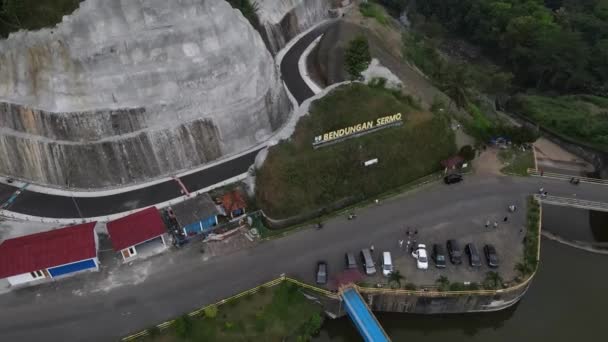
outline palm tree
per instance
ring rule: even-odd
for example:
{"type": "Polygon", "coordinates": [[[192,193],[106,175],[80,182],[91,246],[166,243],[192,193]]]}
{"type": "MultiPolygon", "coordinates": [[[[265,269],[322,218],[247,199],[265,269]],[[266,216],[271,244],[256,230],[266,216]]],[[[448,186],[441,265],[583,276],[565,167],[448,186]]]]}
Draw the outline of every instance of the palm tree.
{"type": "Polygon", "coordinates": [[[396,283],[397,285],[396,289],[401,287],[401,280],[405,279],[403,275],[400,274],[400,271],[396,270],[398,271],[393,271],[388,275],[389,283],[389,284],[393,284],[396,283]]]}
{"type": "Polygon", "coordinates": [[[450,283],[447,277],[442,275],[436,281],[437,284],[439,288],[437,288],[441,291],[445,291],[449,289],[450,283]]]}
{"type": "Polygon", "coordinates": [[[503,281],[503,280],[497,272],[491,271],[486,273],[486,277],[484,281],[484,286],[488,289],[497,289],[502,287],[503,281]]]}

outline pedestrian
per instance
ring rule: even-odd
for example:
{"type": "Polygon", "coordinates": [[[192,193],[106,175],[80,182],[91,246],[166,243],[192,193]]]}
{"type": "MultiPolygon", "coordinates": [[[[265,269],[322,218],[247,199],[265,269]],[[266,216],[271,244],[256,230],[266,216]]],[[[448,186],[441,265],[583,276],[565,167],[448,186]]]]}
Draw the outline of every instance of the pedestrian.
{"type": "Polygon", "coordinates": [[[404,241],[405,240],[400,239],[402,240],[399,240],[399,248],[402,249],[404,241]]]}
{"type": "Polygon", "coordinates": [[[370,247],[370,250],[373,254],[374,250],[374,247],[373,243],[370,247]]]}
{"type": "Polygon", "coordinates": [[[520,234],[523,233],[523,228],[520,228],[519,231],[520,234]]]}
{"type": "Polygon", "coordinates": [[[548,194],[546,191],[543,193],[543,197],[545,197],[546,198],[548,194]]]}
{"type": "Polygon", "coordinates": [[[417,228],[416,230],[415,228],[414,235],[417,236],[418,232],[417,228]]]}
{"type": "Polygon", "coordinates": [[[379,202],[379,200],[377,199],[375,199],[375,204],[378,204],[379,202]]]}
{"type": "Polygon", "coordinates": [[[503,222],[507,222],[508,218],[506,215],[503,220],[503,222]]]}
{"type": "Polygon", "coordinates": [[[486,220],[485,224],[485,228],[488,229],[490,224],[490,221],[488,220],[486,220]]]}
{"type": "Polygon", "coordinates": [[[544,171],[541,167],[540,169],[540,175],[541,177],[544,175],[544,171]]]}
{"type": "Polygon", "coordinates": [[[544,191],[544,188],[542,187],[539,188],[539,193],[542,195],[544,191]]]}
{"type": "Polygon", "coordinates": [[[410,231],[409,226],[406,231],[406,234],[409,238],[410,234],[410,231]]]}
{"type": "Polygon", "coordinates": [[[494,221],[493,226],[494,228],[498,228],[498,222],[496,221],[494,221]]]}

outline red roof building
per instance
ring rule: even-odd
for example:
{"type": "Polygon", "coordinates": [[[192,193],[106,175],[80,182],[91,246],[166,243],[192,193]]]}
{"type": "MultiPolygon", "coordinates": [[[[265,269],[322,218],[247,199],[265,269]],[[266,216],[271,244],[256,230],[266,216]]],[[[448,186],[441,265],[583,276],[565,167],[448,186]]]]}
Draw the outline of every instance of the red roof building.
{"type": "Polygon", "coordinates": [[[246,203],[239,191],[233,191],[223,195],[221,199],[222,206],[225,210],[226,214],[233,218],[234,217],[242,215],[245,213],[246,203]]]}
{"type": "Polygon", "coordinates": [[[135,246],[154,239],[160,238],[160,242],[165,246],[163,235],[167,230],[164,222],[159,212],[156,207],[151,207],[119,219],[107,223],[107,228],[114,251],[120,251],[125,259],[135,256],[137,251],[135,246]]]}
{"type": "Polygon", "coordinates": [[[97,268],[97,237],[94,230],[96,222],[92,222],[29,235],[6,240],[0,244],[0,278],[9,278],[9,282],[13,285],[23,283],[41,278],[50,278],[90,268],[97,268]],[[56,267],[68,264],[73,264],[68,267],[56,267]]]}

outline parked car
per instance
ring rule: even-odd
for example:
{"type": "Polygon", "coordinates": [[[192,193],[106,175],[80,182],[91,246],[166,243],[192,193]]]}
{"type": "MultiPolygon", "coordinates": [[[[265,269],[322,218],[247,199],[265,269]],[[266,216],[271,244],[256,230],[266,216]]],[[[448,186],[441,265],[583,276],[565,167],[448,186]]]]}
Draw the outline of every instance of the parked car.
{"type": "Polygon", "coordinates": [[[442,246],[438,244],[434,244],[433,246],[432,259],[434,260],[436,268],[445,268],[446,266],[446,258],[443,246],[442,246]]]}
{"type": "Polygon", "coordinates": [[[424,270],[428,269],[428,257],[426,249],[426,246],[423,244],[419,244],[416,250],[412,253],[413,257],[417,259],[417,268],[420,269],[424,270]]]}
{"type": "Polygon", "coordinates": [[[361,250],[360,255],[363,267],[365,274],[370,275],[376,274],[376,270],[374,262],[369,248],[366,248],[361,250]]]}
{"type": "Polygon", "coordinates": [[[459,174],[455,173],[454,174],[450,174],[444,177],[444,180],[445,184],[452,184],[460,182],[463,180],[463,176],[459,174]]]}
{"type": "Polygon", "coordinates": [[[385,251],[382,255],[382,272],[384,276],[388,276],[391,272],[393,272],[394,267],[392,261],[391,255],[390,252],[385,251]]]}
{"type": "Polygon", "coordinates": [[[323,261],[319,261],[317,264],[316,281],[317,284],[326,284],[327,282],[328,276],[327,263],[323,261]]]}
{"type": "Polygon", "coordinates": [[[357,267],[356,259],[354,255],[354,254],[349,252],[345,254],[345,268],[348,269],[356,269],[357,267]]]}
{"type": "Polygon", "coordinates": [[[490,244],[488,244],[484,246],[484,252],[488,266],[494,268],[498,267],[499,266],[499,262],[495,247],[490,244]]]}
{"type": "Polygon", "coordinates": [[[472,243],[468,243],[465,248],[467,255],[468,253],[469,259],[469,263],[471,267],[480,267],[481,265],[481,259],[478,252],[476,248],[472,243]]]}
{"type": "Polygon", "coordinates": [[[447,248],[449,257],[452,264],[461,264],[462,262],[462,254],[461,250],[457,241],[453,239],[451,239],[447,241],[447,248]]]}

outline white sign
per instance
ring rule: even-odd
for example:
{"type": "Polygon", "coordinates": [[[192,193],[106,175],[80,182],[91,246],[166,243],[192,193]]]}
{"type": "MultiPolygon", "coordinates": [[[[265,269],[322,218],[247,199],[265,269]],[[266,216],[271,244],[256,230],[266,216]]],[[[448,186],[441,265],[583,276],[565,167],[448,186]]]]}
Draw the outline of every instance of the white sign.
{"type": "Polygon", "coordinates": [[[368,166],[379,163],[377,158],[374,159],[372,159],[364,162],[364,166],[368,166]]]}

